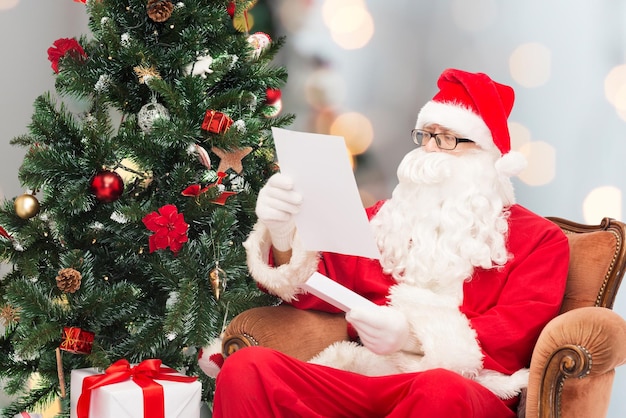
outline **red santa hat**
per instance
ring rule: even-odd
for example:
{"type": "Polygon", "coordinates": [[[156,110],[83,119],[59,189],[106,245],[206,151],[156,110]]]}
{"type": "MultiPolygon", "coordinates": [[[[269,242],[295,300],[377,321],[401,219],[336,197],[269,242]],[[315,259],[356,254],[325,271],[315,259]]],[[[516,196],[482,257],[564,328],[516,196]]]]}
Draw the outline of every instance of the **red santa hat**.
{"type": "Polygon", "coordinates": [[[510,87],[493,81],[488,75],[481,73],[471,73],[455,69],[447,69],[440,75],[437,85],[440,90],[431,101],[427,102],[419,112],[416,127],[420,129],[429,124],[438,124],[454,131],[461,137],[473,140],[482,148],[488,150],[497,150],[501,156],[496,163],[497,171],[506,176],[512,176],[520,173],[526,167],[526,160],[522,154],[511,150],[511,144],[507,121],[514,103],[514,90],[510,87]]]}

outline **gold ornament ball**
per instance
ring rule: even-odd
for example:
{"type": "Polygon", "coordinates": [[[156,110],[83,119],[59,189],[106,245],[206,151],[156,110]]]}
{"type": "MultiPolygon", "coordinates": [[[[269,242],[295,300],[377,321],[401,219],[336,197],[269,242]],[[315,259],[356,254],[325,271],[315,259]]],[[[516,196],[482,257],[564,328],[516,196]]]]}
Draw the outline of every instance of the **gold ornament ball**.
{"type": "Polygon", "coordinates": [[[30,194],[23,194],[15,199],[14,205],[15,211],[18,216],[23,219],[29,219],[35,216],[39,213],[40,207],[39,202],[36,197],[30,194]]]}

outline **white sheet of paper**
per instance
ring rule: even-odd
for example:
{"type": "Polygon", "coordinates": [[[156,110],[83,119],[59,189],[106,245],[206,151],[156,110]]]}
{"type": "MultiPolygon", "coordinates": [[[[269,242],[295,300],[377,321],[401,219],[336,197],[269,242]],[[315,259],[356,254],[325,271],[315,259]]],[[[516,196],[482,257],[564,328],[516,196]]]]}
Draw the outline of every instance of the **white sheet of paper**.
{"type": "Polygon", "coordinates": [[[280,170],[294,180],[294,189],[303,195],[302,208],[295,218],[299,236],[305,248],[312,251],[324,251],[376,259],[381,258],[358,191],[344,139],[338,136],[298,132],[272,127],[280,170]]]}
{"type": "Polygon", "coordinates": [[[356,307],[372,307],[376,306],[373,302],[334,281],[316,271],[304,284],[299,286],[304,290],[314,295],[336,307],[346,312],[356,307]]]}

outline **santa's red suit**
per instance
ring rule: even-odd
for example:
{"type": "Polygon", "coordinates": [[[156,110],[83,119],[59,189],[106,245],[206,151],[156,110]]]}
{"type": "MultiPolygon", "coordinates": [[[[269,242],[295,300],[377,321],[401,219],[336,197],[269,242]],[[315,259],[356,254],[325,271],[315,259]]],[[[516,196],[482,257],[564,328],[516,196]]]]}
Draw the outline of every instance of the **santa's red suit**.
{"type": "MultiPolygon", "coordinates": [[[[245,244],[248,252],[250,271],[260,285],[298,308],[336,312],[340,311],[312,295],[302,294],[298,287],[316,270],[380,305],[388,304],[404,312],[409,322],[411,335],[406,349],[388,356],[365,355],[355,373],[340,370],[345,364],[334,364],[332,359],[357,363],[365,348],[350,342],[321,363],[331,367],[302,362],[268,349],[257,347],[246,348],[227,359],[218,377],[214,417],[378,417],[382,416],[459,417],[514,417],[511,407],[516,404],[518,391],[527,384],[527,370],[534,345],[544,325],[558,313],[564,292],[569,259],[568,239],[556,225],[524,208],[515,204],[509,207],[507,247],[512,257],[504,266],[486,270],[477,267],[471,279],[463,284],[463,298],[461,306],[445,303],[429,290],[406,284],[398,284],[391,276],[384,274],[378,260],[330,253],[307,252],[295,242],[290,263],[277,267],[269,264],[271,245],[266,228],[259,222],[245,244]],[[239,401],[237,393],[246,393],[246,399],[239,401]],[[220,388],[230,388],[231,394],[220,388]]],[[[379,210],[382,202],[367,210],[370,218],[379,210]]]]}

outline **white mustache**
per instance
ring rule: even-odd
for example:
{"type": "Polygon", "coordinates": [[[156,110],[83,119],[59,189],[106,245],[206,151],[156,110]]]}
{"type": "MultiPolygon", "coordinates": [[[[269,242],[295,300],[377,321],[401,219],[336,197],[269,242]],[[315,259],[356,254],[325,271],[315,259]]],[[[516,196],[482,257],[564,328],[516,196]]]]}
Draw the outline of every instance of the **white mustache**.
{"type": "Polygon", "coordinates": [[[431,185],[442,183],[449,179],[453,173],[452,167],[457,157],[443,152],[427,152],[420,148],[418,148],[405,155],[398,168],[397,173],[398,179],[400,183],[409,183],[431,185]]]}

